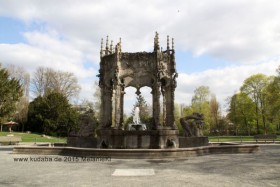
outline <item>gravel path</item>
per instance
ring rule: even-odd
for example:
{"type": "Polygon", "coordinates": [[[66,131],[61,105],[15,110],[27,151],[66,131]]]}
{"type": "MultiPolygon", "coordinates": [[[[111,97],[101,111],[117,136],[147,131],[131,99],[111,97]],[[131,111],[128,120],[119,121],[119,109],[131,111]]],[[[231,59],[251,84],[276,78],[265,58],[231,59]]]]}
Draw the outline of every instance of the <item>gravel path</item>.
{"type": "Polygon", "coordinates": [[[0,146],[0,186],[49,186],[53,187],[60,186],[122,186],[126,187],[135,186],[158,186],[162,187],[179,186],[237,186],[237,187],[250,186],[254,187],[258,186],[262,187],[269,186],[280,186],[280,145],[266,145],[261,147],[259,152],[252,154],[225,154],[211,155],[196,157],[189,157],[185,159],[164,159],[160,160],[136,159],[132,159],[122,160],[118,159],[82,158],[58,156],[22,155],[12,154],[12,150],[8,147],[0,146]]]}

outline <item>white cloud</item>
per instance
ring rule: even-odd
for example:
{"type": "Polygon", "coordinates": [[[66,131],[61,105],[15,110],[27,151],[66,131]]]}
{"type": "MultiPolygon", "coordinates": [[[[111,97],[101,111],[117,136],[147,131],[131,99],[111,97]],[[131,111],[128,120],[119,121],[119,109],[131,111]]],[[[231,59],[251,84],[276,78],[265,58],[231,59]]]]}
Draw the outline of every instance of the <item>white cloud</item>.
{"type": "Polygon", "coordinates": [[[227,1],[217,0],[210,1],[204,0],[198,2],[194,0],[186,1],[179,0],[169,1],[142,1],[132,2],[127,0],[115,1],[57,1],[52,0],[48,1],[7,1],[1,2],[0,15],[12,16],[24,20],[29,24],[35,21],[56,29],[59,33],[63,33],[66,38],[73,39],[77,38],[81,40],[93,42],[99,46],[100,38],[106,36],[107,34],[111,35],[113,40],[117,40],[122,36],[125,42],[124,50],[131,51],[138,51],[151,49],[152,41],[155,30],[159,31],[162,37],[169,34],[175,37],[177,48],[183,50],[189,50],[197,55],[206,54],[232,61],[251,62],[258,61],[261,59],[265,59],[269,56],[276,56],[279,54],[280,42],[280,14],[278,8],[280,4],[279,0],[270,0],[269,2],[262,0],[231,0],[227,1]]]}
{"type": "Polygon", "coordinates": [[[54,32],[47,33],[33,32],[25,32],[24,35],[27,41],[27,44],[0,44],[0,62],[5,65],[13,64],[19,67],[22,67],[32,75],[39,66],[47,67],[62,71],[70,72],[74,73],[82,87],[83,90],[80,97],[90,98],[91,94],[89,91],[88,87],[93,84],[95,78],[98,71],[92,67],[86,67],[84,61],[91,58],[86,55],[83,50],[79,50],[80,45],[76,49],[75,47],[78,42],[73,42],[65,41],[60,39],[58,34],[54,32]]]}
{"type": "Polygon", "coordinates": [[[268,1],[262,0],[211,0],[190,1],[178,0],[171,1],[153,0],[134,1],[124,0],[116,1],[112,0],[104,1],[91,0],[77,1],[72,0],[64,1],[49,0],[45,1],[21,0],[0,1],[0,16],[12,17],[24,21],[26,25],[26,30],[23,34],[27,42],[23,44],[0,44],[0,62],[22,66],[32,72],[39,66],[46,66],[61,70],[72,72],[78,77],[83,89],[81,96],[89,97],[90,90],[98,70],[100,39],[108,34],[115,43],[122,37],[123,45],[123,51],[136,51],[151,50],[153,46],[154,31],[159,31],[161,44],[165,49],[165,36],[169,35],[175,38],[175,50],[192,52],[196,56],[205,55],[231,62],[233,66],[217,69],[213,69],[193,74],[180,74],[178,80],[178,87],[176,91],[176,102],[184,101],[189,102],[195,88],[201,85],[208,85],[221,103],[227,97],[233,94],[235,90],[238,90],[243,80],[252,74],[260,72],[267,74],[273,74],[279,60],[272,61],[268,59],[280,56],[280,14],[279,10],[280,0],[272,0],[268,1]]]}
{"type": "Polygon", "coordinates": [[[227,67],[219,69],[210,69],[202,72],[190,74],[179,74],[178,81],[177,79],[178,85],[175,93],[175,99],[177,103],[186,104],[190,104],[192,96],[193,96],[194,90],[200,86],[208,86],[211,92],[216,95],[218,100],[221,104],[221,106],[225,111],[226,99],[231,96],[237,91],[239,91],[239,89],[243,83],[244,80],[253,74],[262,73],[268,76],[275,75],[276,73],[276,69],[280,63],[280,58],[276,58],[265,62],[260,63],[256,65],[249,64],[247,65],[235,66],[227,67]]]}
{"type": "Polygon", "coordinates": [[[67,51],[67,47],[65,48],[59,45],[51,45],[47,47],[46,46],[42,47],[37,45],[33,46],[25,44],[0,44],[0,61],[4,64],[12,64],[23,67],[30,71],[31,74],[37,67],[41,66],[45,67],[49,67],[63,71],[67,71],[72,72],[79,78],[86,78],[93,75],[92,74],[97,72],[93,68],[87,69],[84,68],[82,62],[82,57],[78,54],[71,50],[67,51]],[[59,51],[54,51],[54,48],[59,48],[59,46],[62,53],[59,51]]]}

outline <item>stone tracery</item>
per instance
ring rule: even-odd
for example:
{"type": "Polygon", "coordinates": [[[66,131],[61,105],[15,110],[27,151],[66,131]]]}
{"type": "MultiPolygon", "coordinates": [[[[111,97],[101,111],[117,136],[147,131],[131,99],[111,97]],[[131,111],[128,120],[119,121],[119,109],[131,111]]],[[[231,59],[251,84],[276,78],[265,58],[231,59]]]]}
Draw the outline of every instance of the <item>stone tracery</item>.
{"type": "Polygon", "coordinates": [[[136,94],[140,94],[140,88],[146,86],[150,87],[152,89],[153,101],[153,120],[152,129],[157,129],[162,126],[166,126],[166,128],[177,129],[174,117],[174,93],[176,86],[176,80],[177,76],[175,58],[174,41],[172,38],[172,48],[169,47],[169,36],[167,36],[167,49],[164,51],[160,50],[159,39],[157,31],[154,40],[154,52],[142,52],[132,53],[122,52],[121,38],[113,50],[113,41],[109,48],[109,40],[107,35],[105,49],[103,49],[103,38],[101,41],[100,61],[99,80],[99,85],[101,89],[102,100],[101,109],[101,129],[108,129],[112,128],[119,129],[123,129],[123,115],[124,89],[130,86],[135,87],[137,90],[136,94]],[[160,96],[163,96],[163,112],[164,120],[163,124],[160,124],[160,96]]]}

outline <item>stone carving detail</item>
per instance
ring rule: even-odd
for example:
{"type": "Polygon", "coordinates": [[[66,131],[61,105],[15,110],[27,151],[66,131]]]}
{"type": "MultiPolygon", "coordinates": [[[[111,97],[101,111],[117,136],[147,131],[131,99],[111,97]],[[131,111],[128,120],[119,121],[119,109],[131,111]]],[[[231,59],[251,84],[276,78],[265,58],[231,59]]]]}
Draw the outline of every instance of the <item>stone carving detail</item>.
{"type": "Polygon", "coordinates": [[[176,86],[176,82],[177,74],[175,66],[175,57],[174,42],[172,38],[172,50],[169,46],[169,37],[167,37],[167,50],[165,51],[160,50],[159,39],[157,31],[154,40],[154,52],[140,52],[132,53],[122,52],[121,38],[120,40],[114,48],[112,42],[109,48],[109,39],[107,35],[105,49],[103,47],[103,38],[101,44],[100,56],[99,85],[101,89],[102,98],[101,101],[101,129],[106,129],[110,128],[121,129],[123,128],[123,116],[124,88],[131,86],[136,88],[138,94],[141,87],[147,86],[152,88],[153,102],[153,115],[154,121],[151,129],[157,129],[158,126],[163,125],[169,126],[172,129],[178,129],[174,124],[174,93],[176,86]],[[160,95],[164,98],[163,102],[164,112],[164,122],[160,124],[160,95]]]}
{"type": "Polygon", "coordinates": [[[95,136],[95,131],[98,125],[98,121],[97,120],[94,116],[94,112],[91,110],[89,110],[79,116],[79,120],[78,129],[76,131],[70,132],[70,136],[82,137],[86,137],[95,136]]]}
{"type": "Polygon", "coordinates": [[[180,117],[180,122],[182,127],[184,131],[184,135],[187,137],[199,137],[203,136],[202,129],[202,128],[204,124],[204,115],[199,113],[194,113],[191,115],[189,115],[185,117],[181,118],[180,117]]]}

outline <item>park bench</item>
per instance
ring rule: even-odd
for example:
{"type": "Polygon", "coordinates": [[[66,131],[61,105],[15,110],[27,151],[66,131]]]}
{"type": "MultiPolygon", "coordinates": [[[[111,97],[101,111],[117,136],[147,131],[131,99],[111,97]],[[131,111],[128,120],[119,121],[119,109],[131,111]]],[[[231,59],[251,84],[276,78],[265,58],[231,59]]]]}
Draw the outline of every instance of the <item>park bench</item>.
{"type": "Polygon", "coordinates": [[[12,145],[17,144],[22,141],[21,137],[19,136],[0,136],[0,144],[7,144],[12,145]]]}
{"type": "Polygon", "coordinates": [[[273,142],[277,139],[277,135],[275,134],[265,134],[267,135],[263,134],[258,134],[260,135],[255,135],[254,138],[256,141],[257,143],[259,140],[267,142],[265,141],[273,141],[273,142]]]}

